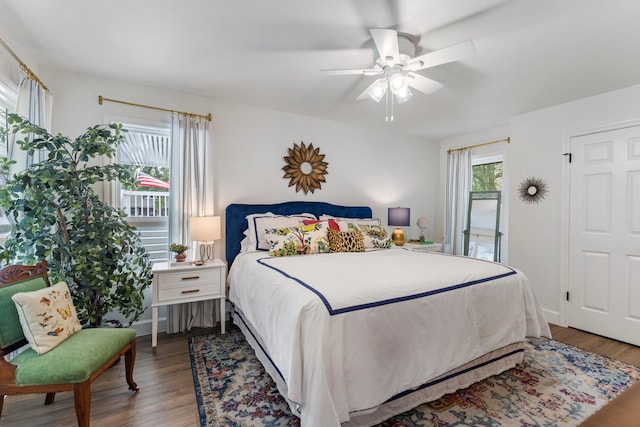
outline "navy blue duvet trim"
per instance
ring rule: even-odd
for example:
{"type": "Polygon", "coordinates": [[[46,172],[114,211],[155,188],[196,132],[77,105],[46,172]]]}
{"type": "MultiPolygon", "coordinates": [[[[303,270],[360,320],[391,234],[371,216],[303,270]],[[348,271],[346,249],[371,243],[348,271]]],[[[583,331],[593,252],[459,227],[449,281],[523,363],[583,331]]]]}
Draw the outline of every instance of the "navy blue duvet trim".
{"type": "Polygon", "coordinates": [[[298,283],[309,290],[316,294],[322,301],[329,312],[330,315],[334,315],[333,310],[329,303],[324,296],[324,295],[314,288],[310,286],[301,280],[297,278],[290,275],[282,270],[265,263],[263,261],[268,259],[272,259],[273,257],[267,258],[261,258],[257,260],[258,263],[266,267],[270,268],[288,278],[298,283]]]}
{"type": "Polygon", "coordinates": [[[397,303],[430,296],[491,281],[516,274],[518,273],[509,267],[504,265],[509,271],[506,273],[476,280],[438,289],[423,292],[416,294],[394,298],[336,309],[332,308],[329,302],[321,292],[299,279],[291,275],[280,269],[270,265],[264,261],[275,257],[261,258],[256,261],[266,267],[270,268],[288,278],[296,282],[317,295],[323,303],[331,316],[380,306],[397,303]]]}

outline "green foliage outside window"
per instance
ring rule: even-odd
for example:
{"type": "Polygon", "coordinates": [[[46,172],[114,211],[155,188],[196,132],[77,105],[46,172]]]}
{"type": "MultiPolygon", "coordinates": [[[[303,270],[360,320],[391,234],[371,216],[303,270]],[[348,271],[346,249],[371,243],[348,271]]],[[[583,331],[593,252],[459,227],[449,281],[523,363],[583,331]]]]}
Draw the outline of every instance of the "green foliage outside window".
{"type": "Polygon", "coordinates": [[[494,162],[496,163],[491,163],[475,165],[472,168],[473,175],[472,176],[472,191],[487,191],[502,190],[503,162],[494,162]]]}

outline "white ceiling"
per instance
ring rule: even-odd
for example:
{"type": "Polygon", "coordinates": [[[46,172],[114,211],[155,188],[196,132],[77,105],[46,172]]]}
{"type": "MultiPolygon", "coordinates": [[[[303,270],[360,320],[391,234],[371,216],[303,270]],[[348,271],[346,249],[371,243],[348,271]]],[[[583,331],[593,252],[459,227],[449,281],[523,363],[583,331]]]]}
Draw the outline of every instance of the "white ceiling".
{"type": "Polygon", "coordinates": [[[38,60],[38,67],[50,66],[135,81],[150,85],[289,112],[376,127],[433,139],[504,125],[515,115],[640,83],[640,1],[636,0],[297,0],[54,0],[0,0],[0,24],[27,56],[38,60]],[[417,92],[409,102],[396,107],[394,124],[384,123],[385,106],[369,100],[354,100],[376,77],[324,75],[318,70],[332,68],[369,68],[376,59],[368,28],[393,28],[417,38],[416,56],[470,38],[476,45],[477,56],[419,72],[446,85],[430,97],[417,92]]]}

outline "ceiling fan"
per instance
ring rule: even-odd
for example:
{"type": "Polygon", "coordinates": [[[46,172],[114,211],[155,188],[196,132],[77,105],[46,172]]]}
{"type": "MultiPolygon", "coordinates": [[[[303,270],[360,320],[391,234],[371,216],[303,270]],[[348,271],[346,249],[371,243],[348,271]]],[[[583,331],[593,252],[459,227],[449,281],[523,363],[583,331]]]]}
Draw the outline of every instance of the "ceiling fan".
{"type": "Polygon", "coordinates": [[[327,75],[350,75],[381,76],[362,92],[356,99],[365,99],[369,97],[379,102],[386,96],[387,115],[385,120],[393,122],[393,98],[399,103],[407,102],[413,95],[410,88],[415,89],[427,95],[432,94],[444,86],[440,83],[415,72],[417,71],[466,58],[475,54],[475,44],[469,39],[444,48],[415,57],[415,44],[409,36],[390,29],[369,29],[379,55],[373,67],[365,69],[339,69],[321,70],[327,75]]]}

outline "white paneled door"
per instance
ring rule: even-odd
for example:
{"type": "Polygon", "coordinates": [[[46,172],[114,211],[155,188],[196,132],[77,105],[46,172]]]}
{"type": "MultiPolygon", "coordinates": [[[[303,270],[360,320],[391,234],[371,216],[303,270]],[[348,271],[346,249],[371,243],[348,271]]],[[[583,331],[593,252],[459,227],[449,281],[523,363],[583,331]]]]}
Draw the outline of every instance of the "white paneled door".
{"type": "Polygon", "coordinates": [[[571,138],[571,177],[568,322],[570,326],[634,344],[640,346],[640,125],[571,138]]]}

